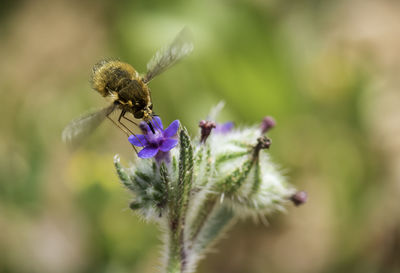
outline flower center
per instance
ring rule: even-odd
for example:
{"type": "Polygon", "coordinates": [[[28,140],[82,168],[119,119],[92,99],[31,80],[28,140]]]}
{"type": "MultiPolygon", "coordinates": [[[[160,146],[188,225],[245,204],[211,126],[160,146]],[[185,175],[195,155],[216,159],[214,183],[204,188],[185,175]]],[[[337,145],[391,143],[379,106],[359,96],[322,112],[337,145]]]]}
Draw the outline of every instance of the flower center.
{"type": "Polygon", "coordinates": [[[155,134],[151,133],[153,132],[148,132],[146,136],[148,142],[153,146],[157,147],[157,146],[161,145],[161,144],[163,140],[163,133],[159,130],[155,130],[155,134]]]}

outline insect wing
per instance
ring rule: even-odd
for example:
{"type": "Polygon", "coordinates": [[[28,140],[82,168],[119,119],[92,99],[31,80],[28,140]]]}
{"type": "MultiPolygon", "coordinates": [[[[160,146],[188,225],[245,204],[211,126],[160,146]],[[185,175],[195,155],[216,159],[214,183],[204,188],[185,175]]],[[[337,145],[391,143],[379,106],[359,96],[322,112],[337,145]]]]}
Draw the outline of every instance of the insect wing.
{"type": "Polygon", "coordinates": [[[148,63],[147,66],[147,73],[144,78],[144,81],[147,82],[151,81],[154,77],[160,74],[170,67],[176,63],[181,59],[191,53],[193,49],[193,43],[191,42],[190,33],[188,29],[184,27],[176,37],[172,43],[168,46],[157,51],[156,53],[148,63]]]}
{"type": "Polygon", "coordinates": [[[111,105],[96,111],[90,112],[79,117],[71,121],[64,129],[62,133],[62,140],[66,143],[72,148],[78,147],[80,143],[97,128],[106,117],[115,109],[115,105],[111,105]]]}

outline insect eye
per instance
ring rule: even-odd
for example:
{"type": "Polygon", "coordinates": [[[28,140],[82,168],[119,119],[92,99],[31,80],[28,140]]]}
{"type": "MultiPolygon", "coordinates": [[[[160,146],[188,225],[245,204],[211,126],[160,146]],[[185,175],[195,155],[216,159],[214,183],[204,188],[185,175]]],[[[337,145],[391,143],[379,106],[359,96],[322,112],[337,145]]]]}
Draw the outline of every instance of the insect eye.
{"type": "Polygon", "coordinates": [[[153,104],[150,104],[149,108],[152,110],[153,108],[153,104]]]}

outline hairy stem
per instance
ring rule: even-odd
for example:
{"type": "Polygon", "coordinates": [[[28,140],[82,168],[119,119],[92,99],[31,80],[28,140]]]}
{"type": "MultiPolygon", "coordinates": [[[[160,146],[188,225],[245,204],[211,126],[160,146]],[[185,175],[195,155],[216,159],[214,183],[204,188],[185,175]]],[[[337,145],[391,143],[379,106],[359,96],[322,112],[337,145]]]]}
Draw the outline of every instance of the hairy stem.
{"type": "Polygon", "coordinates": [[[166,273],[182,273],[186,272],[187,262],[187,253],[184,240],[184,223],[175,213],[170,213],[169,217],[168,236],[168,256],[167,264],[166,273]]]}
{"type": "Polygon", "coordinates": [[[169,232],[169,236],[168,257],[167,264],[166,273],[179,273],[184,272],[183,270],[181,258],[181,247],[182,249],[181,242],[178,232],[170,226],[169,232]]]}

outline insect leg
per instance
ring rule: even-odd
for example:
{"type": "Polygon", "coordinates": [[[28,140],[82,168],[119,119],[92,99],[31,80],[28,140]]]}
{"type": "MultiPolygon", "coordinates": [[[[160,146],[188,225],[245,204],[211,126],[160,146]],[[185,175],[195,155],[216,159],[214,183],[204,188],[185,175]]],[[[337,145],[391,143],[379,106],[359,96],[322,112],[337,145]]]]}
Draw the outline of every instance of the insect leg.
{"type": "MultiPolygon", "coordinates": [[[[130,132],[128,129],[128,132],[117,123],[110,117],[108,116],[110,115],[105,116],[116,126],[121,130],[129,137],[130,136],[130,132]]],[[[133,148],[136,153],[137,155],[138,153],[138,152],[135,146],[131,144],[133,148]]],[[[123,125],[122,122],[121,124],[123,125]]]]}
{"type": "Polygon", "coordinates": [[[126,112],[125,110],[122,110],[120,114],[118,119],[118,123],[126,129],[130,134],[134,135],[134,134],[126,125],[121,122],[121,118],[124,117],[124,116],[126,112]]]}
{"type": "Polygon", "coordinates": [[[121,117],[128,121],[135,125],[135,126],[139,126],[137,123],[132,120],[128,118],[124,115],[124,116],[121,117]]]}
{"type": "MultiPolygon", "coordinates": [[[[153,124],[154,124],[157,129],[161,130],[161,124],[159,124],[159,123],[156,119],[152,119],[153,124]]],[[[159,116],[157,115],[152,115],[155,116],[159,116]]]]}
{"type": "Polygon", "coordinates": [[[118,123],[121,125],[127,130],[129,131],[131,135],[135,136],[139,141],[141,143],[140,139],[131,131],[129,129],[126,125],[121,122],[121,118],[125,118],[126,111],[124,110],[122,110],[120,116],[119,114],[118,123]]]}

